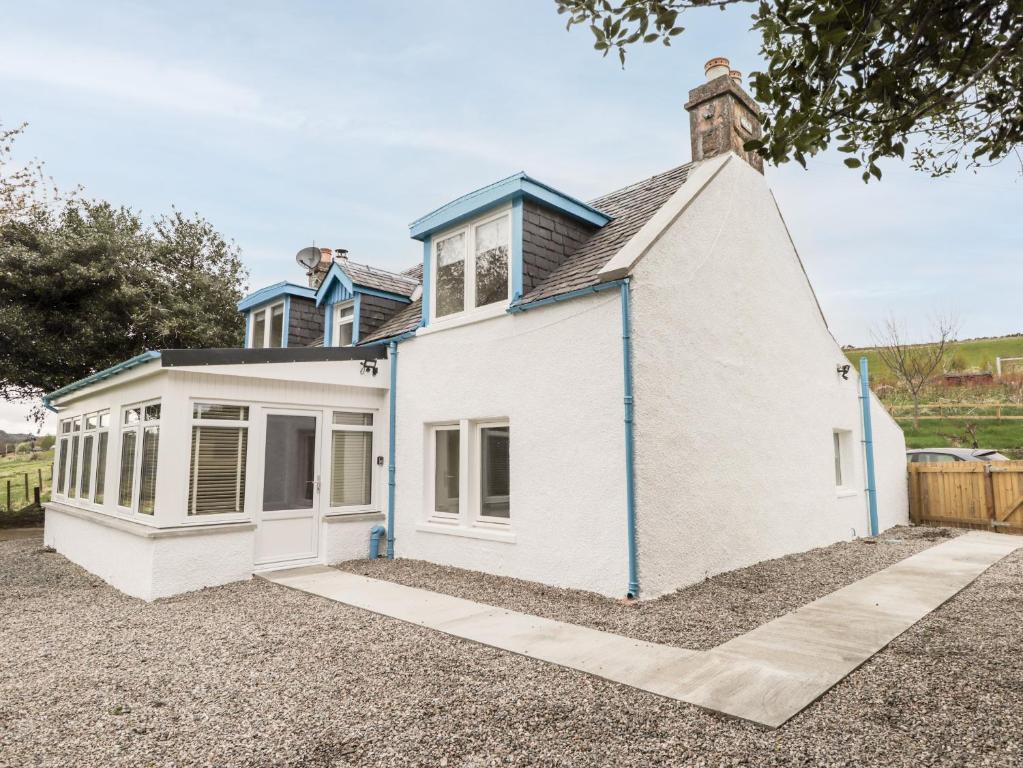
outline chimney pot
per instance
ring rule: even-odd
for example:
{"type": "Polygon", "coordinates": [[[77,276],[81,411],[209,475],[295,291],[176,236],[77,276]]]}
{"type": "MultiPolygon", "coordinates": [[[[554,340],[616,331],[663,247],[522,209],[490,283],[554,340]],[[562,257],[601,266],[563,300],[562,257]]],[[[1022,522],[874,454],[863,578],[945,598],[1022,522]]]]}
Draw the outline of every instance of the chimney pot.
{"type": "Polygon", "coordinates": [[[334,250],[337,258],[343,260],[347,260],[348,249],[339,248],[334,250]]]}
{"type": "Polygon", "coordinates": [[[320,250],[321,258],[321,262],[332,262],[332,248],[327,248],[321,247],[320,250]]]}
{"type": "Polygon", "coordinates": [[[742,82],[742,73],[737,70],[730,70],[729,73],[730,78],[737,84],[741,86],[742,82]]]}
{"type": "Polygon", "coordinates": [[[704,68],[707,80],[710,81],[730,73],[730,63],[728,59],[723,57],[716,57],[707,61],[704,68]]]}

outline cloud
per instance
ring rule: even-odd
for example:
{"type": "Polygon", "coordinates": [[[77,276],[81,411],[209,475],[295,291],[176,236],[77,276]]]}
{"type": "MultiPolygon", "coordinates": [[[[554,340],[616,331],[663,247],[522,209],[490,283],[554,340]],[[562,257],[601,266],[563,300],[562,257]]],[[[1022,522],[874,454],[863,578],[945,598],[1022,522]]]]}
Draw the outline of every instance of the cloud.
{"type": "Polygon", "coordinates": [[[210,115],[277,126],[292,125],[301,117],[270,107],[257,90],[198,67],[180,63],[165,63],[131,54],[80,47],[39,45],[37,41],[7,39],[0,42],[4,54],[0,59],[0,77],[54,87],[93,93],[132,104],[140,104],[172,112],[210,115]]]}

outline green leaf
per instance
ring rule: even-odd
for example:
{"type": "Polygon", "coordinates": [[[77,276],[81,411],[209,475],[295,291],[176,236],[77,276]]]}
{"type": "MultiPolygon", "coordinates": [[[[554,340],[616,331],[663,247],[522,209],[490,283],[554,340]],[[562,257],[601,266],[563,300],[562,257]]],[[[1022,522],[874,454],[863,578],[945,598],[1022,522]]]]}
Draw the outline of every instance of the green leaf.
{"type": "Polygon", "coordinates": [[[861,161],[855,158],[844,158],[844,163],[847,167],[852,168],[857,168],[862,165],[861,161]]]}

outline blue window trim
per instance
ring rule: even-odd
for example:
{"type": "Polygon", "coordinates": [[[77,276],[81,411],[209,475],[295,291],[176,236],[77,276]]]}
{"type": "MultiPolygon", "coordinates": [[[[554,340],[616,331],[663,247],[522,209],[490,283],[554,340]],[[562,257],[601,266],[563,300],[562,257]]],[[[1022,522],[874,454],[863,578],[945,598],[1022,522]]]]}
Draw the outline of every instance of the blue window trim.
{"type": "Polygon", "coordinates": [[[334,305],[332,304],[328,304],[325,309],[325,315],[324,347],[328,347],[332,346],[333,311],[334,305]]]}
{"type": "Polygon", "coordinates": [[[611,217],[600,211],[520,172],[456,199],[414,221],[410,226],[410,236],[414,239],[421,240],[438,230],[452,226],[477,215],[488,209],[517,198],[528,197],[543,203],[579,220],[601,227],[611,221],[611,217]]]}
{"type": "Polygon", "coordinates": [[[287,348],[290,334],[290,311],[291,295],[285,295],[284,300],[282,339],[281,348],[287,348]]]}
{"type": "Polygon", "coordinates": [[[353,311],[352,344],[353,346],[357,345],[359,341],[360,327],[361,303],[361,293],[356,291],[354,298],[353,311]]]}
{"type": "Polygon", "coordinates": [[[432,237],[428,234],[423,240],[423,258],[422,303],[421,326],[426,326],[430,313],[430,301],[432,281],[432,237]]]}
{"type": "Polygon", "coordinates": [[[237,308],[239,312],[249,311],[259,306],[279,300],[284,296],[297,296],[310,299],[316,298],[316,291],[312,288],[284,281],[258,290],[250,294],[237,303],[237,308]]]}
{"type": "Polygon", "coordinates": [[[287,347],[290,310],[290,294],[285,294],[283,299],[279,296],[248,308],[244,313],[246,327],[245,334],[245,348],[251,348],[251,318],[253,313],[275,305],[283,303],[284,309],[284,332],[282,340],[282,348],[287,347]]]}
{"type": "Polygon", "coordinates": [[[523,293],[523,198],[519,196],[513,200],[511,222],[511,259],[512,303],[517,302],[523,293]]]}

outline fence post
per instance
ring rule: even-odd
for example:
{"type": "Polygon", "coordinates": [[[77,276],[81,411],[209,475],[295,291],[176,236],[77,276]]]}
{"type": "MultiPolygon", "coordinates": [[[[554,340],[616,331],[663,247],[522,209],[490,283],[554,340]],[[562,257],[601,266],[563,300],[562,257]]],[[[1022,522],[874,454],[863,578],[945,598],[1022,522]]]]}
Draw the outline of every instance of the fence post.
{"type": "Polygon", "coordinates": [[[37,486],[33,490],[33,497],[34,504],[37,508],[41,508],[41,488],[37,486]]]}
{"type": "Polygon", "coordinates": [[[6,505],[8,513],[13,512],[12,501],[11,484],[11,480],[8,479],[6,482],[6,505]]]}
{"type": "Polygon", "coordinates": [[[29,495],[29,481],[28,474],[27,471],[24,475],[24,481],[25,501],[26,505],[28,503],[29,495]]]}
{"type": "Polygon", "coordinates": [[[985,478],[984,482],[985,486],[985,503],[989,517],[991,528],[995,529],[996,514],[996,510],[994,490],[994,475],[991,464],[985,464],[984,471],[985,478]]]}
{"type": "Polygon", "coordinates": [[[43,477],[42,470],[43,469],[39,468],[37,469],[38,473],[38,484],[40,488],[41,489],[43,485],[43,477]]]}

